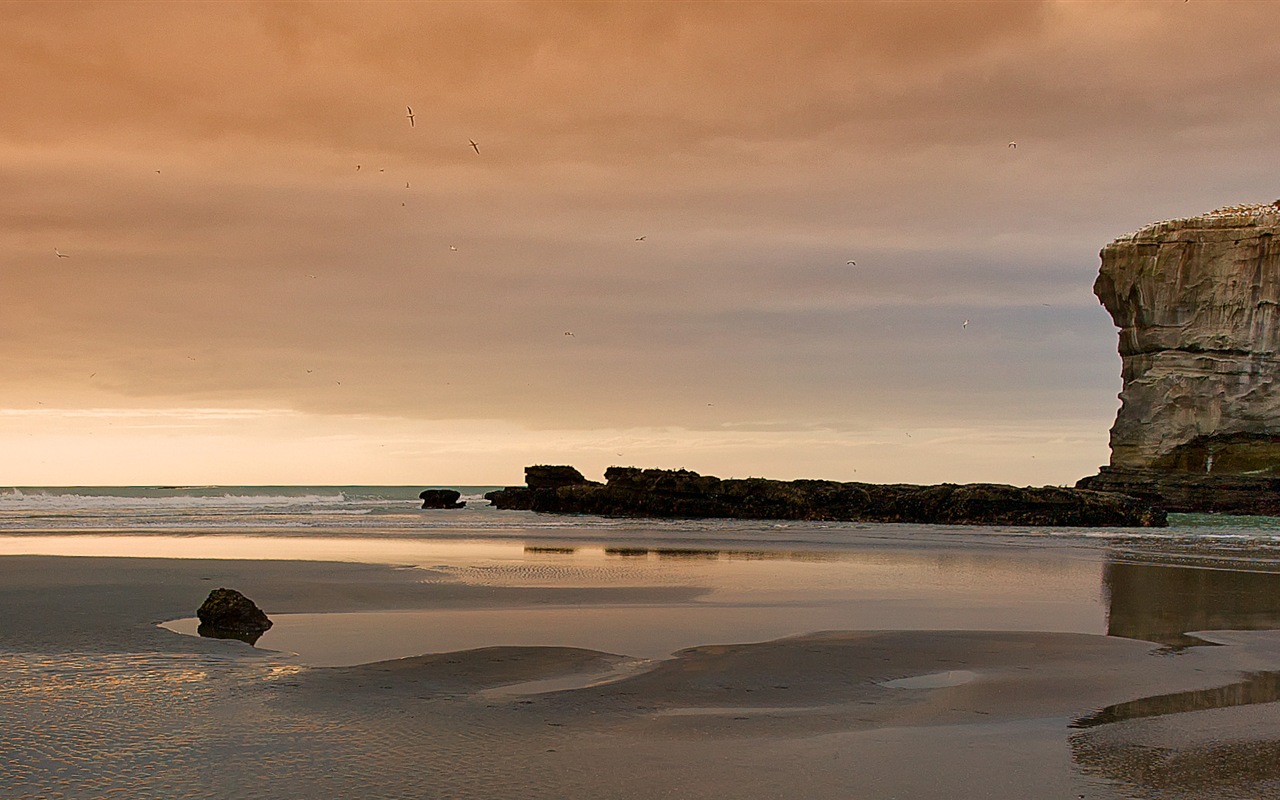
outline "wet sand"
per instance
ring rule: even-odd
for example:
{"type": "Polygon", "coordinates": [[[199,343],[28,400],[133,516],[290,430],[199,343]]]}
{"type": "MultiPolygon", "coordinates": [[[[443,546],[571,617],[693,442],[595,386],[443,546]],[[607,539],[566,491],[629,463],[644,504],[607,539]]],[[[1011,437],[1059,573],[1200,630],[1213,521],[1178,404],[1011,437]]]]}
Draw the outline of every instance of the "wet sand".
{"type": "Polygon", "coordinates": [[[163,620],[189,615],[213,586],[235,586],[272,613],[440,608],[525,607],[541,603],[666,603],[690,600],[697,591],[683,586],[601,587],[470,585],[431,580],[431,570],[339,563],[8,556],[0,559],[0,701],[6,717],[0,759],[0,796],[7,798],[392,798],[1018,798],[1280,798],[1279,633],[1268,631],[1204,634],[1220,645],[1182,648],[1114,636],[1012,631],[885,631],[813,633],[760,643],[695,646],[661,662],[563,647],[494,647],[347,667],[315,668],[236,642],[181,636],[155,626],[163,620]]]}

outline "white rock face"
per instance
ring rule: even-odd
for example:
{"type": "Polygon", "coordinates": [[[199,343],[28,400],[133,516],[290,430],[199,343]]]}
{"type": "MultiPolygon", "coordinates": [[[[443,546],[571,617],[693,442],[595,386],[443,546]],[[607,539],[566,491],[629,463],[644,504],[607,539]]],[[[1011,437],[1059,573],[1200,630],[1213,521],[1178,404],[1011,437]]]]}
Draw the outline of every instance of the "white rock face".
{"type": "Polygon", "coordinates": [[[1225,475],[1280,475],[1280,237],[1280,207],[1271,204],[1228,207],[1199,216],[1153,224],[1113,242],[1101,250],[1102,268],[1093,289],[1118,326],[1123,383],[1122,404],[1111,432],[1112,469],[1154,469],[1162,472],[1225,475]]]}

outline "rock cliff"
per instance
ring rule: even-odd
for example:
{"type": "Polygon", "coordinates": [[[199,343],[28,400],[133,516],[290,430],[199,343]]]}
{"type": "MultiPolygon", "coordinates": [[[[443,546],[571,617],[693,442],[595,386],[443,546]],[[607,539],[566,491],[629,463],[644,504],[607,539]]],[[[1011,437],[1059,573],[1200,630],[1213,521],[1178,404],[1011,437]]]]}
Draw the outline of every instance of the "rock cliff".
{"type": "Polygon", "coordinates": [[[1153,224],[1104,246],[1094,291],[1119,329],[1119,351],[1122,361],[1121,407],[1111,432],[1111,462],[1099,475],[1082,480],[1079,486],[1162,498],[1170,510],[1268,513],[1280,505],[1280,352],[1280,206],[1272,204],[1232,206],[1198,216],[1153,224]]]}
{"type": "Polygon", "coordinates": [[[1164,526],[1165,513],[1147,502],[1119,494],[1054,487],[1028,488],[986,484],[918,486],[854,483],[814,480],[783,481],[760,479],[723,480],[689,471],[611,467],[605,472],[606,484],[586,481],[578,472],[555,473],[562,468],[540,466],[526,468],[527,487],[508,487],[485,495],[499,509],[637,517],[721,518],[1056,526],[1164,526]]]}

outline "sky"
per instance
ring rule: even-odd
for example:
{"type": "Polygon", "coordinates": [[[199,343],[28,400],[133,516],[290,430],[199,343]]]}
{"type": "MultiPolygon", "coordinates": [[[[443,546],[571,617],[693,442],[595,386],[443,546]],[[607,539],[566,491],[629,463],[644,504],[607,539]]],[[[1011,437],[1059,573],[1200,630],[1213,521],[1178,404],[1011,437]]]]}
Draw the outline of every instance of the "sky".
{"type": "Polygon", "coordinates": [[[874,481],[1069,484],[1105,463],[1121,380],[1115,328],[1091,292],[1103,244],[1150,222],[1280,196],[1280,49],[1274,46],[1280,3],[1215,1],[1031,2],[637,3],[34,3],[0,3],[0,485],[521,483],[525,464],[571,463],[596,479],[609,464],[692,469],[710,475],[874,481]]]}

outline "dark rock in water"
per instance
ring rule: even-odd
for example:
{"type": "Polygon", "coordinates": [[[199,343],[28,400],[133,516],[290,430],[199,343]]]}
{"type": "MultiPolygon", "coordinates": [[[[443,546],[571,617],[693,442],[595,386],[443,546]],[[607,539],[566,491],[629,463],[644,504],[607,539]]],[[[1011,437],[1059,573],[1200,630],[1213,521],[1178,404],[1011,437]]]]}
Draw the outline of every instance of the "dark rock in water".
{"type": "Polygon", "coordinates": [[[1082,480],[1077,487],[1129,492],[1143,498],[1158,498],[1169,511],[1209,511],[1274,515],[1280,508],[1280,245],[1280,213],[1274,203],[1232,206],[1192,217],[1153,224],[1104,246],[1094,291],[1119,330],[1119,352],[1122,362],[1121,406],[1110,434],[1111,462],[1099,475],[1082,480]]]}
{"type": "Polygon", "coordinates": [[[199,635],[214,638],[236,638],[252,644],[274,624],[255,603],[234,589],[219,588],[212,591],[196,612],[201,624],[198,629],[199,635]]]}
{"type": "Polygon", "coordinates": [[[1161,505],[1169,511],[1280,516],[1280,477],[1220,474],[1211,475],[1162,472],[1157,470],[1116,468],[1104,466],[1097,475],[1084,478],[1077,482],[1077,488],[1126,494],[1147,502],[1161,505]]]}
{"type": "Polygon", "coordinates": [[[419,497],[423,502],[422,509],[454,509],[461,508],[467,505],[465,501],[459,501],[460,494],[457,490],[445,489],[429,489],[421,492],[419,497]]]}
{"type": "Polygon", "coordinates": [[[587,480],[575,467],[564,465],[534,465],[525,468],[526,487],[509,487],[487,493],[483,496],[496,506],[506,510],[533,510],[533,497],[536,492],[553,492],[564,487],[603,486],[599,482],[587,480]]]}
{"type": "Polygon", "coordinates": [[[760,479],[723,480],[685,470],[666,470],[613,467],[605,471],[606,485],[586,481],[549,488],[511,487],[485,495],[499,509],[560,513],[581,513],[614,516],[818,520],[993,525],[1076,526],[1165,526],[1164,509],[1141,499],[1113,493],[1056,487],[1026,488],[992,484],[888,485],[811,480],[783,481],[760,479]]]}
{"type": "Polygon", "coordinates": [[[556,489],[560,487],[596,483],[587,480],[580,471],[571,466],[561,465],[554,466],[544,465],[537,465],[524,468],[527,488],[534,490],[547,489],[556,489]]]}

